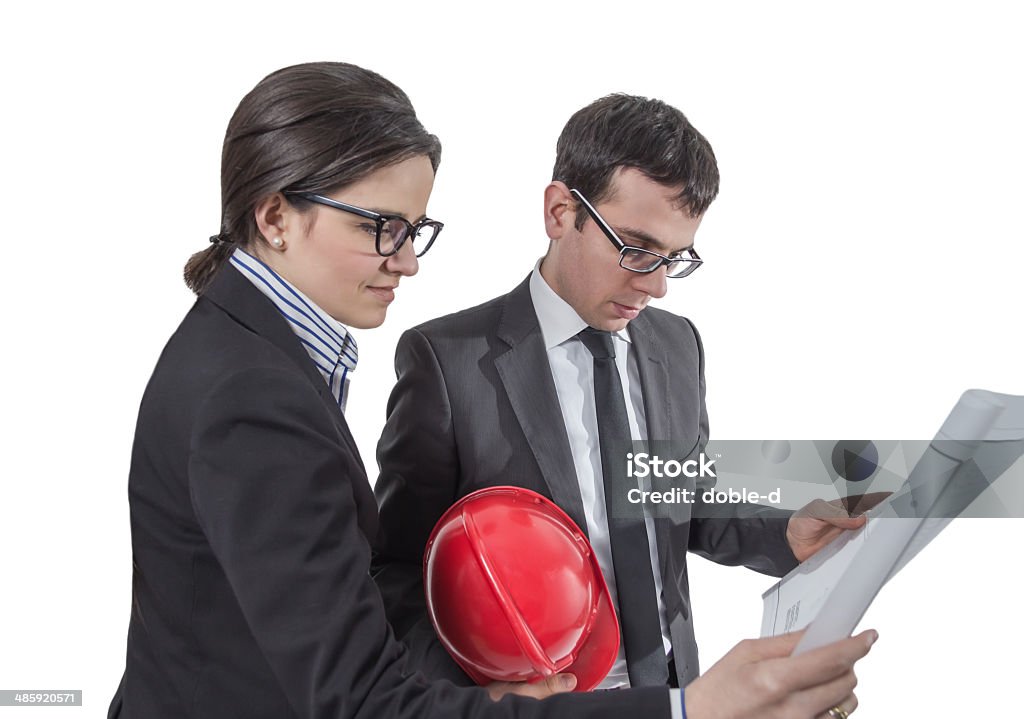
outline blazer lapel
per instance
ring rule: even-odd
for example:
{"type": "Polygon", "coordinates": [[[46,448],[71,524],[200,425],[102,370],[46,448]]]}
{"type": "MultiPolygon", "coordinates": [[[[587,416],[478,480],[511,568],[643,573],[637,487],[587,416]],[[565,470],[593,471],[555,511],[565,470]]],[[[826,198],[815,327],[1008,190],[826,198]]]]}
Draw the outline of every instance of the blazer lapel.
{"type": "Polygon", "coordinates": [[[495,365],[508,397],[549,490],[552,500],[572,518],[583,532],[587,534],[587,524],[575,469],[542,334],[530,294],[528,278],[507,295],[496,335],[509,345],[509,350],[495,358],[495,365]]]}
{"type": "Polygon", "coordinates": [[[344,441],[354,456],[359,457],[357,446],[344,417],[327,384],[317,370],[303,346],[273,304],[230,264],[226,264],[217,274],[203,295],[252,331],[266,338],[291,358],[308,379],[326,405],[344,441]]]}
{"type": "MultiPolygon", "coordinates": [[[[673,439],[670,406],[670,398],[667,359],[661,349],[658,338],[645,314],[641,314],[629,324],[630,337],[636,354],[644,404],[648,440],[661,441],[673,439]]],[[[669,545],[669,520],[665,517],[656,517],[655,521],[660,567],[663,578],[667,581],[669,545]]],[[[667,487],[654,487],[663,490],[667,487]]]]}
{"type": "Polygon", "coordinates": [[[672,439],[672,427],[670,411],[669,383],[667,365],[667,361],[648,319],[641,313],[629,326],[630,337],[637,354],[637,360],[643,394],[648,439],[659,440],[672,439]]]}

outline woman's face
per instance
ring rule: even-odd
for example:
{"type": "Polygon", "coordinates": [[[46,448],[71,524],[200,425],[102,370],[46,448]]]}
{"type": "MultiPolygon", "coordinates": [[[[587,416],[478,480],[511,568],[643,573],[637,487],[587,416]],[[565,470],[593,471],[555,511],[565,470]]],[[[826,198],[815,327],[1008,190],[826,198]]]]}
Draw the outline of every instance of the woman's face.
{"type": "MultiPolygon", "coordinates": [[[[279,194],[262,202],[255,212],[259,229],[270,243],[279,237],[283,242],[279,248],[259,243],[258,256],[335,319],[352,328],[373,328],[382,324],[402,277],[414,275],[419,269],[412,241],[406,241],[395,255],[383,258],[375,250],[375,222],[360,216],[318,204],[300,214],[279,194]]],[[[427,203],[435,178],[429,157],[418,156],[378,170],[364,179],[328,196],[332,199],[382,214],[399,215],[414,224],[425,217],[427,203]]]]}

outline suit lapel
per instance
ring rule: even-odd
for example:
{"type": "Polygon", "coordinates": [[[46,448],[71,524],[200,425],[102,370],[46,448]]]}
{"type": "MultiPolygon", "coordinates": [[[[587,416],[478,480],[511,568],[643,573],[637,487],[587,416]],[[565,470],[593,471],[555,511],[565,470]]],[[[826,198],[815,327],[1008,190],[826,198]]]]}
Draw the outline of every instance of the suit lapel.
{"type": "Polygon", "coordinates": [[[672,438],[667,360],[662,352],[658,339],[645,314],[641,313],[629,326],[630,337],[637,355],[637,360],[643,394],[648,439],[665,440],[672,438]]]}
{"type": "MultiPolygon", "coordinates": [[[[660,441],[673,439],[670,406],[670,398],[667,359],[662,352],[657,335],[643,311],[628,327],[636,356],[643,398],[648,440],[660,441]]],[[[667,559],[669,552],[669,520],[665,517],[656,517],[655,521],[660,567],[664,581],[669,581],[667,559]]],[[[662,491],[668,487],[653,487],[662,491]]]]}
{"type": "Polygon", "coordinates": [[[587,534],[587,524],[575,469],[542,334],[530,294],[528,278],[507,295],[497,334],[499,338],[509,345],[509,350],[495,358],[495,365],[513,409],[543,476],[553,501],[573,519],[583,532],[587,534]]]}
{"type": "Polygon", "coordinates": [[[203,295],[252,331],[268,340],[290,357],[309,380],[327,407],[341,436],[354,457],[359,457],[358,449],[344,417],[328,386],[313,364],[308,354],[288,324],[271,302],[231,265],[227,263],[217,274],[203,295]]]}

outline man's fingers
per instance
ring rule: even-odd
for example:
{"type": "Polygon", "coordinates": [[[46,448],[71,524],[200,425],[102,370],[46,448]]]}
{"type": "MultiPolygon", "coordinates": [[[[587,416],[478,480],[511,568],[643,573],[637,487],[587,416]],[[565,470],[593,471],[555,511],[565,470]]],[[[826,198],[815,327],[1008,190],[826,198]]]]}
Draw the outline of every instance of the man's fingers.
{"type": "Polygon", "coordinates": [[[844,499],[844,504],[851,514],[859,514],[869,510],[876,506],[888,497],[892,495],[892,492],[876,492],[857,495],[850,496],[844,499]]]}
{"type": "Polygon", "coordinates": [[[844,512],[844,516],[825,518],[825,520],[834,526],[844,529],[855,529],[861,527],[866,523],[867,519],[864,515],[860,515],[853,517],[847,517],[844,512]]]}
{"type": "Polygon", "coordinates": [[[806,505],[797,512],[797,517],[805,517],[817,519],[829,519],[839,517],[848,517],[849,515],[844,505],[844,501],[840,499],[829,501],[822,499],[815,499],[806,505]]]}

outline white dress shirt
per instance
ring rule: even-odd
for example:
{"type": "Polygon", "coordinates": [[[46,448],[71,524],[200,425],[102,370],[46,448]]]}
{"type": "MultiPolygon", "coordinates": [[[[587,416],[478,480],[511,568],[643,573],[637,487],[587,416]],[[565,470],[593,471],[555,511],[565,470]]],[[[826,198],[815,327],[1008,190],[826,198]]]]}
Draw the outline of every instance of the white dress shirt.
{"type": "MultiPolygon", "coordinates": [[[[543,337],[581,493],[590,543],[606,580],[613,604],[618,612],[617,594],[607,519],[594,392],[593,356],[576,335],[587,326],[572,307],[556,294],[541,275],[539,260],[530,279],[530,292],[543,337]]],[[[636,353],[630,350],[632,342],[627,328],[612,334],[615,346],[615,359],[624,393],[632,440],[647,440],[647,428],[636,353]]],[[[653,519],[644,506],[645,519],[661,627],[666,654],[672,649],[662,594],[662,581],[653,519]]],[[[606,689],[629,686],[624,646],[620,643],[619,654],[609,674],[597,688],[606,689]]]]}

